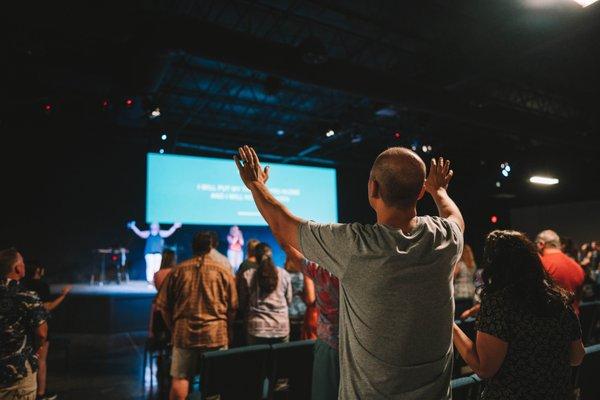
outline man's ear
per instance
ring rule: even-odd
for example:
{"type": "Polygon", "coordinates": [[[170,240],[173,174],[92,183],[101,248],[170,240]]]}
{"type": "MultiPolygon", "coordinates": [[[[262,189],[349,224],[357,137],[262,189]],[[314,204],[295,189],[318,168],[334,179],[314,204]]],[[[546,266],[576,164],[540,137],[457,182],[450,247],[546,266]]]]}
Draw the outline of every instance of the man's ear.
{"type": "Polygon", "coordinates": [[[380,187],[378,182],[373,178],[369,180],[368,189],[369,187],[369,197],[376,199],[380,199],[380,187]]]}
{"type": "Polygon", "coordinates": [[[425,185],[424,183],[419,194],[417,198],[417,200],[421,200],[422,199],[424,195],[426,190],[425,185]]]}

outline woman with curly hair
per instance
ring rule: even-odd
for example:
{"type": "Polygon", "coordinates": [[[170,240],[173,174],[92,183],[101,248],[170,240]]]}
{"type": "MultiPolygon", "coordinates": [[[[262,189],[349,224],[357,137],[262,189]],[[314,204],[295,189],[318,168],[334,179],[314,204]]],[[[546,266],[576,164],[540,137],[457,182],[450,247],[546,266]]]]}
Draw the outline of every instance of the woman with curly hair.
{"type": "Polygon", "coordinates": [[[484,252],[483,290],[481,308],[476,325],[477,334],[474,342],[465,335],[458,326],[454,324],[454,343],[461,356],[477,375],[488,380],[481,399],[485,400],[506,399],[566,399],[570,385],[571,367],[581,363],[585,353],[581,338],[580,324],[570,304],[570,296],[551,279],[543,267],[535,245],[522,233],[514,231],[493,231],[487,237],[484,252]]]}

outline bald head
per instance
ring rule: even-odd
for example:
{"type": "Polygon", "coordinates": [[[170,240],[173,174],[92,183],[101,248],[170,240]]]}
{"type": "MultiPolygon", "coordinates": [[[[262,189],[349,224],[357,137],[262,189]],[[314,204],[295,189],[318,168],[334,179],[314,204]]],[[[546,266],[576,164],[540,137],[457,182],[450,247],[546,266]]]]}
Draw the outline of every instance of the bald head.
{"type": "Polygon", "coordinates": [[[560,249],[561,248],[559,235],[553,230],[545,230],[537,234],[536,241],[538,245],[543,244],[543,247],[560,249]]]}
{"type": "Polygon", "coordinates": [[[414,152],[408,149],[400,147],[394,147],[388,149],[380,154],[376,159],[371,170],[371,179],[377,182],[379,186],[379,194],[385,205],[389,207],[400,208],[413,207],[416,203],[422,190],[426,176],[426,168],[424,163],[420,157],[414,152]]]}

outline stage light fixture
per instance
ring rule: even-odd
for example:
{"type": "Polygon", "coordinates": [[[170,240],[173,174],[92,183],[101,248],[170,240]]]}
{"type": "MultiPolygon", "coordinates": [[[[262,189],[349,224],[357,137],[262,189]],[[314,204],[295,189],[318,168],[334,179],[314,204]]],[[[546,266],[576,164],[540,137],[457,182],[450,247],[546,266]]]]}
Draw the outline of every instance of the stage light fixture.
{"type": "Polygon", "coordinates": [[[599,0],[573,0],[577,3],[583,7],[586,7],[590,5],[595,3],[595,2],[599,0]]]}
{"type": "Polygon", "coordinates": [[[161,136],[161,140],[163,140],[163,141],[167,140],[167,136],[166,134],[162,134],[161,136]]]}
{"type": "Polygon", "coordinates": [[[496,224],[498,221],[498,217],[496,215],[492,215],[490,219],[490,220],[492,224],[496,224]]]}
{"type": "Polygon", "coordinates": [[[495,185],[496,185],[497,188],[500,188],[501,186],[501,184],[498,180],[495,185]]]}
{"type": "Polygon", "coordinates": [[[427,146],[427,151],[430,152],[432,151],[432,146],[430,145],[427,146]]]}
{"type": "Polygon", "coordinates": [[[400,132],[396,132],[395,134],[394,132],[394,137],[395,139],[399,139],[401,138],[401,134],[400,132]]]}
{"type": "Polygon", "coordinates": [[[506,170],[502,170],[502,172],[501,172],[504,177],[508,177],[509,176],[509,172],[506,170]]]}
{"type": "Polygon", "coordinates": [[[128,97],[125,101],[125,106],[127,107],[131,107],[133,104],[133,99],[129,98],[128,97]]]}
{"type": "Polygon", "coordinates": [[[542,185],[555,185],[559,183],[559,179],[553,177],[539,176],[533,176],[529,178],[530,183],[542,185]]]}
{"type": "Polygon", "coordinates": [[[335,135],[335,132],[332,130],[330,130],[326,132],[326,137],[331,137],[335,135]]]}
{"type": "Polygon", "coordinates": [[[150,116],[151,120],[152,119],[159,117],[160,117],[161,114],[160,109],[161,108],[157,107],[155,109],[151,111],[150,116]]]}
{"type": "Polygon", "coordinates": [[[43,107],[44,111],[48,113],[52,111],[52,105],[49,103],[47,103],[43,105],[43,107]]]}
{"type": "Polygon", "coordinates": [[[108,108],[110,104],[109,100],[106,99],[102,101],[102,104],[101,104],[104,109],[108,108]]]}
{"type": "Polygon", "coordinates": [[[285,131],[280,129],[281,130],[277,130],[277,132],[276,132],[278,136],[283,136],[285,133],[285,131]]]}

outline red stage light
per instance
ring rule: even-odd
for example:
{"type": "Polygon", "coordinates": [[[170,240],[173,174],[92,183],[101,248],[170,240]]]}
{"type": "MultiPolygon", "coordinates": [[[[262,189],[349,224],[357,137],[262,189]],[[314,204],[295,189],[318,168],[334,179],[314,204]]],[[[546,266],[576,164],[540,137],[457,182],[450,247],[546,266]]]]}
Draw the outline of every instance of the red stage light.
{"type": "Polygon", "coordinates": [[[401,134],[400,132],[396,132],[394,135],[395,139],[400,139],[401,135],[401,134]]]}
{"type": "Polygon", "coordinates": [[[133,100],[130,98],[129,98],[125,100],[125,104],[127,107],[131,107],[133,104],[133,100]]]}
{"type": "Polygon", "coordinates": [[[104,108],[108,108],[109,104],[109,101],[105,99],[105,100],[102,101],[102,107],[104,108]]]}
{"type": "Polygon", "coordinates": [[[43,108],[46,112],[50,112],[52,109],[52,105],[50,104],[45,104],[43,107],[43,108]]]}
{"type": "Polygon", "coordinates": [[[492,215],[490,221],[491,219],[491,223],[496,224],[498,221],[498,217],[496,215],[492,215]]]}

